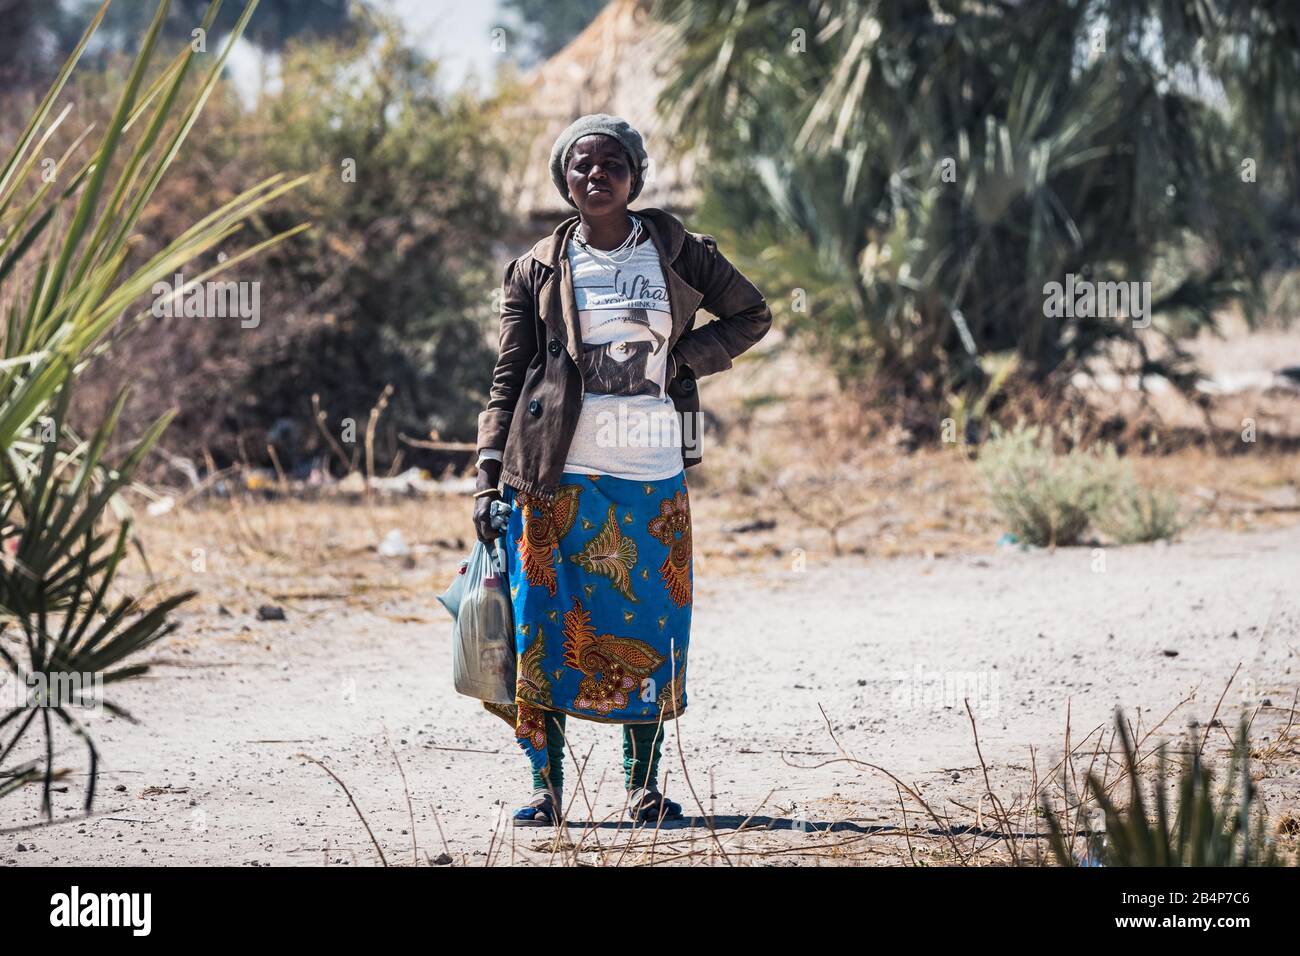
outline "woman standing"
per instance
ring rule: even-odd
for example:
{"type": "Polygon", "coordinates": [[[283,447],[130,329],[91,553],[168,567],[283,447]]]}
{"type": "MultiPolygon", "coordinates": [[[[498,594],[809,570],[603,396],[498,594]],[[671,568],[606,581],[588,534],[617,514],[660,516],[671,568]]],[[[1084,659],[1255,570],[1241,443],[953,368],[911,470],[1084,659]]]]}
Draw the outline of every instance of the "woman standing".
{"type": "Polygon", "coordinates": [[[772,318],[761,293],[720,254],[712,237],[689,233],[677,218],[659,209],[627,210],[643,187],[648,161],[640,134],[620,118],[595,113],[576,120],[555,141],[549,164],[558,191],[578,212],[505,268],[499,354],[487,407],[479,419],[479,472],[473,521],[479,538],[489,544],[501,534],[515,621],[519,676],[515,705],[484,704],[511,725],[532,766],[533,799],[514,816],[517,825],[557,824],[562,817],[564,729],[567,716],[623,725],[624,767],[630,813],[637,823],[681,818],[681,807],[658,789],[658,762],[666,722],[686,710],[686,675],[693,592],[691,522],[685,470],[702,459],[696,378],[724,370],[767,332],[772,318]],[[511,508],[504,533],[493,527],[489,507],[498,496],[511,508]],[[697,328],[694,313],[702,306],[718,318],[697,328]]]}

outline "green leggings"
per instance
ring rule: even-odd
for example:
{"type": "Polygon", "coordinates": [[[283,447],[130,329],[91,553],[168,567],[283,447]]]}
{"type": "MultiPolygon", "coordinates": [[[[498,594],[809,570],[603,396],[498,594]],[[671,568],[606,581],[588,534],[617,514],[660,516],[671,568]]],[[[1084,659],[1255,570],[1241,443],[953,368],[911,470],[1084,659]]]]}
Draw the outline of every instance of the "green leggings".
{"type": "MultiPolygon", "coordinates": [[[[657,786],[657,771],[666,725],[648,722],[648,724],[623,724],[623,739],[625,784],[627,788],[642,787],[653,788],[657,786]]],[[[566,714],[558,711],[547,711],[547,745],[551,786],[558,790],[563,788],[564,731],[566,714]]],[[[534,790],[547,789],[547,783],[538,771],[534,770],[532,775],[534,790]]]]}

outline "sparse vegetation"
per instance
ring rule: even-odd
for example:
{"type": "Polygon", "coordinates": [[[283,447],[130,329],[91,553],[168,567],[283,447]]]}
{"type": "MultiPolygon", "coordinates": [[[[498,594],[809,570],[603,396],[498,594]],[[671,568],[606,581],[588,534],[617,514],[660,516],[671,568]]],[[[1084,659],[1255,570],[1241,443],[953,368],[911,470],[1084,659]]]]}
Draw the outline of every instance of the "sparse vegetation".
{"type": "Polygon", "coordinates": [[[1177,496],[1170,491],[1144,487],[1133,478],[1130,470],[1126,468],[1124,475],[1109,504],[1097,517],[1097,527],[1119,544],[1142,543],[1173,539],[1187,524],[1181,513],[1177,496]]]}
{"type": "Polygon", "coordinates": [[[977,465],[994,508],[1013,534],[1024,543],[1045,547],[1068,546],[1081,543],[1089,530],[1099,530],[1120,545],[1171,539],[1186,526],[1175,493],[1146,487],[1138,482],[1129,463],[1120,460],[1113,445],[1102,441],[1082,448],[1071,435],[1067,452],[1057,452],[1057,438],[1053,428],[1020,422],[1010,430],[994,427],[993,438],[980,448],[977,465]]]}
{"type": "Polygon", "coordinates": [[[1026,544],[1049,547],[1078,545],[1096,517],[1111,503],[1124,475],[1114,447],[1103,444],[1082,448],[1074,447],[1064,454],[1057,454],[1053,428],[1022,423],[1009,430],[995,428],[993,438],[982,447],[977,464],[993,505],[1013,534],[1026,544]]]}
{"type": "MultiPolygon", "coordinates": [[[[9,320],[0,328],[0,660],[24,691],[21,701],[0,712],[0,767],[33,727],[44,734],[42,754],[0,774],[0,795],[39,778],[43,783],[42,811],[51,819],[57,732],[64,730],[90,754],[85,809],[94,804],[99,758],[79,707],[130,716],[99,696],[102,686],[144,673],[136,655],[171,631],[170,613],[192,595],[185,592],[151,603],[117,593],[114,581],[131,539],[121,495],[172,417],[162,414],[121,454],[109,454],[127,394],[117,385],[112,400],[99,409],[83,437],[67,421],[73,381],[117,332],[145,313],[131,308],[158,281],[223,243],[272,200],[299,184],[276,176],[256,184],[162,244],[145,262],[129,263],[135,228],[196,119],[256,4],[250,4],[194,88],[185,81],[200,61],[188,45],[150,79],[169,4],[161,2],[106,124],[81,152],[94,128],[85,129],[64,152],[51,177],[33,175],[36,165],[71,108],[54,112],[68,80],[108,7],[104,4],[0,166],[0,306],[9,320]]],[[[299,231],[293,228],[267,238],[203,272],[204,279],[299,231]]],[[[221,4],[212,4],[202,25],[210,28],[221,4]]]]}
{"type": "MultiPolygon", "coordinates": [[[[1248,726],[1244,717],[1240,721],[1222,795],[1216,796],[1213,771],[1202,761],[1199,741],[1191,739],[1189,759],[1177,784],[1177,803],[1171,809],[1166,791],[1167,745],[1163,742],[1158,746],[1153,809],[1144,795],[1137,754],[1122,713],[1116,713],[1116,731],[1122,742],[1129,794],[1128,804],[1121,808],[1107,794],[1106,785],[1090,770],[1085,788],[1104,811],[1105,830],[1090,839],[1086,856],[1104,866],[1282,866],[1277,844],[1267,835],[1265,814],[1261,810],[1252,817],[1255,790],[1250,776],[1248,726]]],[[[1043,803],[1044,814],[1052,833],[1051,851],[1059,865],[1076,866],[1062,830],[1047,802],[1043,803]]]]}
{"type": "MultiPolygon", "coordinates": [[[[382,470],[392,466],[403,448],[398,436],[470,440],[492,374],[501,262],[495,246],[506,231],[499,175],[503,153],[491,110],[469,92],[447,94],[437,86],[438,65],[414,51],[397,21],[362,9],[363,33],[334,40],[291,41],[279,55],[279,81],[248,104],[228,84],[218,88],[157,200],[168,212],[145,220],[140,246],[146,250],[167,239],[176,222],[196,219],[264,177],[282,172],[310,174],[309,180],[250,225],[267,236],[309,220],[313,228],[232,271],[231,279],[257,284],[261,318],[255,328],[220,318],[149,318],[85,376],[73,414],[107,404],[118,380],[138,382],[124,411],[123,426],[135,430],[176,403],[176,420],[165,441],[167,451],[202,469],[210,455],[217,468],[240,462],[306,478],[313,466],[332,466],[331,450],[313,418],[312,395],[318,395],[336,440],[355,421],[357,445],[376,396],[392,385],[388,406],[374,438],[375,461],[382,470]]],[[[102,109],[102,96],[85,96],[81,109],[94,118],[102,109]]],[[[227,247],[219,246],[185,273],[216,263],[227,247]]],[[[92,92],[117,74],[94,75],[92,92]]]]}

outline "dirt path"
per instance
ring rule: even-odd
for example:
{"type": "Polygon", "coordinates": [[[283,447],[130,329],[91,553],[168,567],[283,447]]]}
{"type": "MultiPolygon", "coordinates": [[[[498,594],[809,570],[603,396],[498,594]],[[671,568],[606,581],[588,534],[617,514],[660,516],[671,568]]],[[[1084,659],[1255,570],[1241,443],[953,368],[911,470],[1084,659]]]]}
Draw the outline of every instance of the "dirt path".
{"type": "MultiPolygon", "coordinates": [[[[1220,713],[1232,732],[1242,706],[1268,701],[1256,719],[1251,739],[1277,738],[1300,677],[1300,527],[1245,534],[1205,533],[1177,545],[921,559],[814,561],[801,570],[779,557],[745,575],[721,577],[718,561],[698,572],[687,712],[679,728],[693,788],[725,829],[718,844],[699,826],[660,835],[667,853],[730,854],[733,862],[824,863],[838,858],[882,863],[906,858],[909,840],[871,828],[904,824],[895,783],[883,773],[839,762],[815,767],[838,756],[822,711],[847,751],[898,776],[956,824],[973,824],[985,785],[962,697],[970,698],[994,791],[1008,804],[1025,798],[1034,766],[1041,778],[1062,755],[1068,706],[1074,744],[1108,721],[1115,703],[1146,729],[1187,700],[1161,730],[1175,736],[1190,718],[1208,719],[1235,667],[1243,665],[1220,713]],[[734,824],[756,810],[779,829],[737,833],[734,824]],[[835,833],[802,832],[801,825],[850,820],[835,833]]],[[[96,817],[0,837],[0,862],[7,864],[372,864],[378,856],[338,784],[300,753],[322,760],[348,785],[392,864],[413,858],[406,800],[384,729],[406,772],[421,860],[444,851],[434,807],[453,860],[482,866],[500,815],[527,795],[526,762],[502,723],[450,689],[449,620],[428,594],[428,568],[393,572],[421,582],[361,608],[300,592],[283,623],[257,621],[254,595],[220,594],[185,615],[186,627],[156,650],[154,674],[112,695],[142,720],[138,728],[108,716],[94,722],[104,761],[96,817]]],[[[618,731],[606,725],[570,720],[572,745],[589,759],[584,779],[598,820],[620,806],[618,731]]],[[[1272,815],[1298,810],[1300,785],[1293,761],[1271,770],[1261,789],[1272,815]]],[[[501,861],[546,861],[544,831],[507,829],[501,861]]],[[[696,814],[671,726],[664,758],[668,791],[696,814]]],[[[910,852],[949,863],[976,844],[917,834],[910,852]]],[[[38,795],[31,791],[0,802],[0,829],[34,822],[38,795]]],[[[610,825],[572,829],[591,861],[626,837],[610,825]]],[[[56,803],[61,814],[78,809],[84,775],[56,803]]],[[[570,799],[576,819],[592,819],[569,768],[570,799]]],[[[1215,728],[1206,752],[1220,754],[1227,736],[1215,728]]],[[[68,747],[64,765],[84,770],[81,752],[68,747]]],[[[927,825],[910,800],[906,823],[927,825]]]]}

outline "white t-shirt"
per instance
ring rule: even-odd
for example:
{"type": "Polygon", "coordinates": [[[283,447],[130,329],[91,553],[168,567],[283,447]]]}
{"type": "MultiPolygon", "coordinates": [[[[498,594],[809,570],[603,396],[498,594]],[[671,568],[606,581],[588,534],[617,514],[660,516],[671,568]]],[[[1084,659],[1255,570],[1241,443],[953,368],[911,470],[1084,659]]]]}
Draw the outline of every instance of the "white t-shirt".
{"type": "Polygon", "coordinates": [[[680,420],[666,386],[672,320],[667,289],[655,244],[648,238],[638,244],[628,261],[614,264],[590,253],[571,238],[567,248],[580,324],[582,344],[580,367],[585,381],[585,396],[564,470],[643,480],[658,480],[676,475],[683,468],[680,420]]]}

